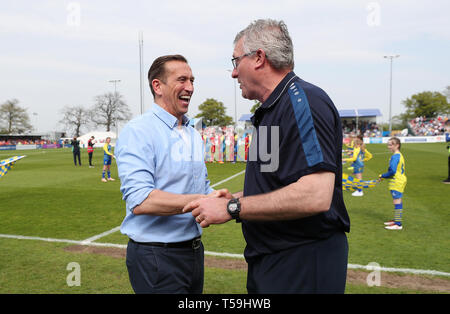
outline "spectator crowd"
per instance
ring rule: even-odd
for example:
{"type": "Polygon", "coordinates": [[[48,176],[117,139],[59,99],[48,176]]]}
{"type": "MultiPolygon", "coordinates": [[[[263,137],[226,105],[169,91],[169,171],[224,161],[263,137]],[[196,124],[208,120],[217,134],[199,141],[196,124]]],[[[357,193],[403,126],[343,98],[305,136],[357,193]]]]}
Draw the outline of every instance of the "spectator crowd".
{"type": "Polygon", "coordinates": [[[428,119],[425,117],[417,117],[409,121],[409,125],[416,136],[431,136],[444,135],[446,131],[446,123],[448,123],[448,117],[439,116],[436,118],[432,118],[428,119]]]}
{"type": "Polygon", "coordinates": [[[374,122],[362,120],[358,121],[358,131],[360,132],[357,132],[356,124],[356,120],[354,119],[349,121],[345,119],[342,122],[343,135],[346,136],[346,135],[355,134],[360,133],[358,134],[363,134],[364,137],[380,137],[382,136],[382,132],[381,127],[380,127],[374,122]]]}
{"type": "Polygon", "coordinates": [[[43,139],[38,140],[34,140],[14,139],[8,139],[6,140],[0,140],[0,146],[17,145],[38,145],[51,144],[55,144],[58,143],[53,141],[47,140],[41,140],[43,139]]]}

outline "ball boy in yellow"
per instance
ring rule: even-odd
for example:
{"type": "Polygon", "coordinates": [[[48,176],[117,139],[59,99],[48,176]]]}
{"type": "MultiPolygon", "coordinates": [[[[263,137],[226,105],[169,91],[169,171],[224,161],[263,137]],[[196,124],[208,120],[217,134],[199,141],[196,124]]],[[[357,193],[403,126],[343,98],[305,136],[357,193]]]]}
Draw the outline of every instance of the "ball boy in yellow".
{"type": "Polygon", "coordinates": [[[395,137],[391,137],[388,142],[387,147],[393,154],[390,159],[388,171],[386,173],[378,175],[380,179],[389,179],[389,189],[393,198],[394,210],[394,220],[385,222],[385,228],[389,230],[403,230],[402,221],[403,204],[402,201],[403,194],[407,181],[405,164],[405,160],[400,151],[401,143],[399,139],[395,137]]]}

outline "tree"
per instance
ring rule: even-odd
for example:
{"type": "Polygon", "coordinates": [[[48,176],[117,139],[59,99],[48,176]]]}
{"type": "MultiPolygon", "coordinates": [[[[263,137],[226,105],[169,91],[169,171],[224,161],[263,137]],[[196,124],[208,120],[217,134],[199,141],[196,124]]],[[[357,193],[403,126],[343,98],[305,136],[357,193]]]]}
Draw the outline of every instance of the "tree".
{"type": "Polygon", "coordinates": [[[450,114],[450,106],[446,96],[439,92],[426,91],[421,93],[415,94],[403,101],[403,103],[407,109],[404,115],[404,118],[410,119],[415,117],[424,116],[427,118],[432,118],[436,117],[441,114],[450,114]]]}
{"type": "Polygon", "coordinates": [[[131,118],[131,112],[128,106],[123,99],[123,97],[120,93],[116,92],[114,93],[106,93],[95,97],[96,102],[92,110],[92,121],[98,126],[105,126],[108,133],[113,126],[117,126],[118,122],[127,121],[131,118]]]}
{"type": "Polygon", "coordinates": [[[225,107],[223,103],[212,98],[209,98],[199,106],[200,113],[195,116],[197,118],[203,118],[203,122],[204,122],[206,126],[224,126],[232,124],[233,118],[225,114],[225,107]]]}
{"type": "Polygon", "coordinates": [[[89,123],[89,118],[90,116],[89,111],[81,106],[65,106],[62,111],[63,117],[60,121],[60,123],[63,123],[69,130],[73,131],[74,136],[79,137],[81,130],[83,126],[89,123]]]}
{"type": "Polygon", "coordinates": [[[22,134],[26,132],[30,132],[33,128],[30,122],[29,116],[27,112],[26,113],[27,109],[23,108],[18,105],[19,101],[16,99],[11,99],[13,100],[8,100],[0,106],[0,133],[12,134],[13,133],[22,134]]]}

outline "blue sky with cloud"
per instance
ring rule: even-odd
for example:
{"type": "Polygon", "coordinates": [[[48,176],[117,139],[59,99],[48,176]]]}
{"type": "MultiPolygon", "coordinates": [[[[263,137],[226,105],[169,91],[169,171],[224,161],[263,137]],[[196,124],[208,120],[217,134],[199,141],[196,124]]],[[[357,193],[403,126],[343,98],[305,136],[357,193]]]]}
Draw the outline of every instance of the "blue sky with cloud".
{"type": "MultiPolygon", "coordinates": [[[[60,110],[66,105],[80,105],[92,107],[95,96],[113,90],[113,85],[108,80],[120,79],[117,88],[124,96],[134,115],[140,114],[138,31],[142,31],[144,36],[144,68],[145,75],[154,58],[164,54],[179,53],[187,57],[196,78],[194,95],[191,102],[190,116],[198,113],[197,107],[207,98],[215,98],[227,105],[227,114],[234,117],[234,82],[230,74],[234,35],[257,18],[283,19],[286,23],[294,43],[295,71],[298,76],[324,89],[330,96],[338,109],[359,108],[379,108],[383,114],[382,120],[388,121],[389,89],[389,63],[382,55],[395,54],[401,55],[394,62],[393,85],[393,114],[400,114],[404,109],[402,101],[413,94],[427,90],[442,91],[450,82],[450,24],[448,16],[450,4],[447,0],[426,1],[412,0],[369,1],[331,0],[303,1],[286,0],[276,1],[217,1],[213,0],[183,1],[176,0],[158,1],[34,1],[0,1],[0,103],[16,97],[27,109],[39,133],[62,128],[58,123],[61,117],[60,110]]],[[[241,97],[237,88],[237,116],[248,112],[253,103],[241,97]]],[[[145,107],[150,108],[152,101],[150,91],[145,89],[145,107]]]]}

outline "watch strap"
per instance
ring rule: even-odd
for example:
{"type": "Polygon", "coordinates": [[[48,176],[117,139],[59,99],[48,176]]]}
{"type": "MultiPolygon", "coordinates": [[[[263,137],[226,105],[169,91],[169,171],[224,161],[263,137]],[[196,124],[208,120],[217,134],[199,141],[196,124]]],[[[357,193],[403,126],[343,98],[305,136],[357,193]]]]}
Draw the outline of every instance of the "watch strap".
{"type": "Polygon", "coordinates": [[[239,215],[241,209],[241,205],[239,199],[240,198],[234,198],[230,200],[227,205],[227,210],[231,217],[237,221],[238,222],[240,222],[239,215]],[[232,204],[236,204],[237,208],[236,210],[232,211],[229,209],[229,205],[232,204]]]}

